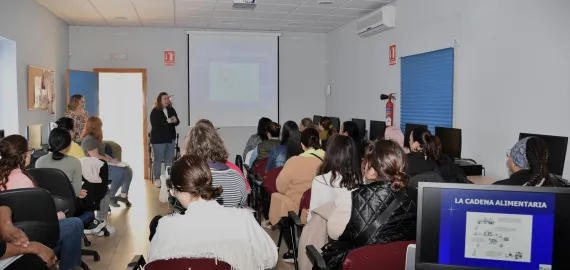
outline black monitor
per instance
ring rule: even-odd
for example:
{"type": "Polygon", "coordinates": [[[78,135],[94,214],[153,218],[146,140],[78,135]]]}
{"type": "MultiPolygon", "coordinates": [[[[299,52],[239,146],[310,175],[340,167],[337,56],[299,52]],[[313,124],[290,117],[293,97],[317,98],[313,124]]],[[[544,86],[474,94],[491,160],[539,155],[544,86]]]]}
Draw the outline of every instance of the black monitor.
{"type": "Polygon", "coordinates": [[[42,124],[37,124],[39,125],[35,125],[27,126],[26,134],[26,138],[28,141],[28,149],[31,150],[37,150],[42,148],[42,124]]]}
{"type": "Polygon", "coordinates": [[[442,146],[442,152],[454,159],[461,159],[462,135],[461,129],[450,128],[442,127],[435,127],[435,135],[440,139],[442,146]]]}
{"type": "Polygon", "coordinates": [[[314,115],[313,118],[313,123],[316,128],[319,124],[320,126],[320,122],[322,118],[322,116],[316,115],[314,115]]]}
{"type": "Polygon", "coordinates": [[[377,140],[375,139],[383,138],[385,133],[386,128],[386,124],[384,121],[380,121],[370,120],[370,125],[369,140],[377,140]]]}
{"type": "Polygon", "coordinates": [[[0,130],[0,139],[4,138],[5,136],[5,131],[4,130],[0,130]]]}
{"type": "Polygon", "coordinates": [[[360,138],[363,139],[365,138],[366,130],[366,121],[363,119],[352,118],[352,121],[358,126],[360,138]]]}
{"type": "Polygon", "coordinates": [[[570,269],[570,263],[567,252],[567,245],[570,241],[570,218],[567,212],[570,207],[570,189],[562,188],[555,188],[494,185],[478,185],[419,182],[418,196],[416,254],[416,270],[504,269],[513,270],[535,270],[570,269]]]}
{"type": "Polygon", "coordinates": [[[427,130],[428,126],[427,125],[421,124],[416,124],[408,123],[405,125],[405,129],[404,136],[405,136],[404,141],[404,146],[408,148],[410,148],[409,142],[411,133],[413,129],[420,127],[426,128],[427,130]]]}
{"type": "Polygon", "coordinates": [[[548,147],[548,151],[549,155],[548,160],[548,164],[549,172],[557,176],[561,177],[563,173],[568,142],[568,137],[564,137],[547,135],[536,134],[524,133],[519,133],[519,140],[529,136],[538,137],[545,141],[545,142],[548,147]]]}
{"type": "Polygon", "coordinates": [[[340,130],[340,119],[337,117],[328,117],[331,119],[331,123],[333,126],[337,131],[338,133],[340,130]]]}

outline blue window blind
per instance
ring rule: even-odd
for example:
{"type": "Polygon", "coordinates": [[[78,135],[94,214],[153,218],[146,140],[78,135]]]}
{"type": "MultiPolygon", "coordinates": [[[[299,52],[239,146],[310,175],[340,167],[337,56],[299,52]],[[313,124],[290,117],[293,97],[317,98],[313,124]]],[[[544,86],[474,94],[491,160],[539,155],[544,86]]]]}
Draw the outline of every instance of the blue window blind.
{"type": "Polygon", "coordinates": [[[433,134],[436,126],[447,127],[452,127],[453,103],[454,52],[454,48],[449,48],[431,52],[404,57],[401,60],[401,121],[400,126],[404,135],[406,123],[427,125],[433,134]]]}

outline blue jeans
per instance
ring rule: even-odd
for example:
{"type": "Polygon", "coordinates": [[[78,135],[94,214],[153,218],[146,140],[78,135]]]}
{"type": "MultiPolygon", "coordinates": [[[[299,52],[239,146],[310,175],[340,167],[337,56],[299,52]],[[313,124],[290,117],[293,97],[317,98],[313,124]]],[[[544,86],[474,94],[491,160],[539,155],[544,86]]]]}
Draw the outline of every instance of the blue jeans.
{"type": "Polygon", "coordinates": [[[112,180],[111,185],[109,191],[111,197],[115,196],[120,186],[121,188],[121,194],[128,194],[129,189],[130,185],[133,175],[132,169],[129,167],[125,167],[123,168],[109,165],[109,179],[112,180]]]}
{"type": "Polygon", "coordinates": [[[58,256],[60,260],[59,266],[61,270],[70,270],[81,265],[81,242],[83,230],[83,223],[78,217],[72,217],[59,220],[60,235],[58,244],[56,246],[53,250],[58,256]]]}
{"type": "Polygon", "coordinates": [[[85,211],[82,215],[78,216],[77,216],[82,222],[84,224],[91,221],[93,218],[94,220],[94,215],[95,215],[93,211],[85,211]]]}
{"type": "Polygon", "coordinates": [[[153,155],[154,159],[153,168],[153,172],[155,179],[160,179],[162,162],[163,160],[166,166],[171,166],[173,161],[174,153],[175,148],[174,143],[163,143],[159,144],[152,144],[153,155]]]}

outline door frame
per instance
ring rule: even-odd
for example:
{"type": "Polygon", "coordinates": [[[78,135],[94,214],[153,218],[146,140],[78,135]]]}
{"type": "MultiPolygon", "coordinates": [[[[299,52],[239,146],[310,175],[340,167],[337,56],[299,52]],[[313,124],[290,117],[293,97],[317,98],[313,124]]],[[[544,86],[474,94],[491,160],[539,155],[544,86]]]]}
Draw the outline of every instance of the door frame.
{"type": "Polygon", "coordinates": [[[144,156],[144,178],[149,179],[148,171],[149,162],[148,149],[148,139],[147,132],[148,134],[147,111],[147,68],[94,68],[92,72],[101,73],[141,73],[143,82],[142,81],[143,107],[143,132],[144,156]]]}

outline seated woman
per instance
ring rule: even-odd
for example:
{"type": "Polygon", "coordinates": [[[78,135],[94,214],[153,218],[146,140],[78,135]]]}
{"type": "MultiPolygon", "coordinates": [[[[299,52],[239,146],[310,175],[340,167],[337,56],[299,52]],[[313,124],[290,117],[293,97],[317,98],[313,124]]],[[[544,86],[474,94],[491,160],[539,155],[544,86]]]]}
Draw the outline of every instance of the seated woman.
{"type": "Polygon", "coordinates": [[[187,209],[184,215],[173,215],[161,218],[156,233],[152,239],[149,250],[148,262],[179,258],[211,258],[223,261],[231,265],[233,269],[240,270],[267,269],[275,267],[277,260],[277,249],[272,239],[257,223],[249,210],[223,207],[215,200],[223,191],[221,186],[213,186],[211,169],[206,161],[195,155],[190,154],[182,157],[173,163],[171,178],[167,183],[173,196],[187,209]]]}
{"type": "Polygon", "coordinates": [[[315,128],[314,124],[312,119],[308,118],[303,118],[300,123],[299,127],[301,132],[303,131],[307,128],[315,128]]]}
{"type": "Polygon", "coordinates": [[[351,121],[345,121],[342,125],[340,134],[344,136],[347,136],[353,139],[356,149],[356,156],[358,160],[361,160],[363,155],[364,150],[363,145],[363,139],[364,135],[360,133],[358,126],[355,122],[351,121]]]}
{"type": "Polygon", "coordinates": [[[206,125],[197,125],[190,130],[185,148],[185,155],[196,155],[207,161],[211,170],[213,182],[215,186],[222,186],[224,193],[216,200],[222,205],[228,207],[240,207],[246,204],[247,194],[245,182],[242,175],[235,170],[226,165],[228,157],[228,153],[221,138],[216,130],[206,125]]]}
{"type": "Polygon", "coordinates": [[[307,222],[311,216],[311,211],[325,204],[334,202],[338,198],[339,194],[348,193],[362,183],[361,161],[357,155],[357,147],[352,139],[346,136],[335,136],[329,142],[324,160],[317,172],[318,175],[313,179],[312,184],[310,207],[307,222]]]}
{"type": "Polygon", "coordinates": [[[320,122],[318,126],[320,138],[322,143],[322,147],[326,148],[326,143],[328,139],[332,136],[337,134],[337,131],[332,124],[331,118],[327,117],[322,117],[320,122]]]}
{"type": "MultiPolygon", "coordinates": [[[[25,170],[25,167],[29,165],[30,161],[30,153],[27,140],[23,137],[19,135],[10,135],[0,140],[0,191],[24,188],[35,188],[36,186],[25,170]]],[[[60,255],[60,269],[69,270],[81,265],[81,243],[83,227],[82,221],[78,218],[65,218],[65,213],[59,212],[57,214],[59,219],[60,235],[58,244],[53,250],[60,255]]]]}
{"type": "Polygon", "coordinates": [[[403,149],[396,142],[385,140],[381,140],[372,143],[367,149],[364,158],[365,164],[364,178],[366,184],[361,186],[349,193],[342,193],[335,202],[335,207],[327,223],[327,229],[329,237],[334,240],[323,247],[323,255],[330,269],[340,269],[345,256],[351,250],[362,246],[395,242],[415,240],[416,236],[416,219],[417,209],[412,197],[408,195],[406,187],[407,183],[407,176],[404,172],[406,165],[406,156],[403,149]]]}
{"type": "Polygon", "coordinates": [[[260,142],[256,148],[255,148],[250,161],[250,167],[253,167],[254,162],[269,158],[269,155],[273,148],[280,144],[279,136],[281,131],[281,127],[279,123],[272,122],[267,125],[266,130],[266,135],[268,139],[260,142]]]}
{"type": "Polygon", "coordinates": [[[436,172],[443,178],[445,182],[454,183],[470,183],[462,169],[458,167],[450,157],[442,153],[441,143],[438,137],[432,135],[428,129],[421,127],[419,127],[412,130],[409,139],[410,148],[411,152],[407,156],[407,163],[406,174],[411,177],[420,174],[428,172],[436,172]]]}
{"type": "Polygon", "coordinates": [[[275,147],[271,150],[267,164],[265,170],[267,173],[271,169],[284,166],[286,161],[293,156],[296,156],[303,152],[301,147],[300,138],[301,134],[299,128],[295,122],[291,121],[287,121],[283,126],[281,137],[281,141],[280,145],[275,147]]]}
{"type": "Polygon", "coordinates": [[[266,129],[268,124],[272,122],[272,120],[268,118],[264,117],[262,117],[258,122],[257,130],[256,134],[251,135],[247,142],[242,156],[244,160],[249,152],[253,150],[257,147],[260,142],[269,139],[267,138],[266,129]]]}
{"type": "MultiPolygon", "coordinates": [[[[272,194],[271,198],[269,214],[269,222],[274,225],[279,223],[281,217],[287,217],[289,211],[297,212],[299,209],[300,201],[303,193],[311,187],[313,179],[316,175],[317,170],[325,156],[325,152],[320,147],[319,132],[314,129],[310,128],[304,130],[301,134],[301,145],[304,152],[298,156],[290,158],[285,164],[276,181],[277,192],[272,194]]],[[[284,237],[289,251],[283,255],[283,260],[287,262],[293,262],[292,243],[290,237],[284,237]]],[[[288,232],[284,235],[290,235],[288,232]]]]}
{"type": "Polygon", "coordinates": [[[79,144],[75,142],[75,140],[80,138],[75,138],[74,127],[74,120],[70,118],[64,117],[60,117],[56,122],[56,124],[58,128],[62,128],[66,130],[70,133],[72,141],[68,150],[66,154],[69,156],[75,157],[78,160],[84,157],[85,157],[84,151],[83,150],[79,144]]]}
{"type": "Polygon", "coordinates": [[[507,154],[508,158],[508,165],[509,169],[512,173],[509,178],[495,182],[496,185],[534,186],[544,186],[548,187],[557,186],[566,186],[566,184],[560,180],[550,176],[548,165],[548,147],[544,141],[537,137],[527,137],[518,141],[507,154]]]}

